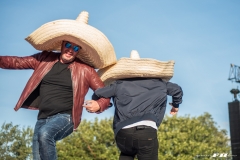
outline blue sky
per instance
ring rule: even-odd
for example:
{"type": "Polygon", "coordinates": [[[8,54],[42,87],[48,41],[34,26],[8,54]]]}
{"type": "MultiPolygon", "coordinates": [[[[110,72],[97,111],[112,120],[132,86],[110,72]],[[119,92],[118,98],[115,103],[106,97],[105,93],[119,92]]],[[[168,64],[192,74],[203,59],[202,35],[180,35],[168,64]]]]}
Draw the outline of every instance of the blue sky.
{"type": "MultiPolygon", "coordinates": [[[[53,0],[49,1],[45,0],[35,0],[34,2],[29,0],[24,0],[20,1],[0,1],[0,47],[1,45],[0,55],[27,56],[38,52],[28,42],[23,39],[43,24],[54,20],[65,19],[76,19],[81,10],[89,12],[89,25],[93,26],[101,31],[106,35],[113,45],[118,59],[122,57],[129,57],[131,50],[137,50],[142,58],[153,58],[162,61],[175,60],[174,76],[171,81],[180,85],[184,92],[183,102],[180,106],[179,115],[199,116],[206,112],[210,113],[217,124],[220,128],[229,131],[228,102],[232,102],[233,98],[230,92],[231,88],[236,88],[239,84],[228,81],[228,77],[231,63],[240,66],[240,0],[234,0],[229,1],[223,0],[203,0],[199,1],[187,0],[152,0],[148,1],[144,0],[100,0],[96,1],[92,0],[75,0],[61,1],[53,0]]],[[[21,109],[16,112],[13,109],[27,81],[32,74],[32,70],[6,70],[0,69],[0,123],[9,122],[23,126],[29,126],[34,127],[37,117],[37,111],[21,109]]],[[[83,119],[92,120],[96,117],[101,118],[109,117],[113,116],[114,108],[111,108],[101,114],[91,114],[83,111],[83,119]]],[[[169,115],[170,107],[168,105],[166,114],[169,115]]],[[[86,98],[89,99],[92,92],[90,91],[86,98]]]]}

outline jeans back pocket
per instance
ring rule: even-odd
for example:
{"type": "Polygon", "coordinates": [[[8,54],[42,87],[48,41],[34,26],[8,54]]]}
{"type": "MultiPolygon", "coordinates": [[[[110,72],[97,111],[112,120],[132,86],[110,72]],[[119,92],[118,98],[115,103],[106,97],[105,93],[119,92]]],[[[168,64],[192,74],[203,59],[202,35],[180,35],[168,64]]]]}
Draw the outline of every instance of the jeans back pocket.
{"type": "Polygon", "coordinates": [[[126,140],[126,138],[125,137],[121,137],[117,136],[116,138],[116,142],[117,146],[121,152],[125,152],[126,150],[125,144],[126,140]]]}

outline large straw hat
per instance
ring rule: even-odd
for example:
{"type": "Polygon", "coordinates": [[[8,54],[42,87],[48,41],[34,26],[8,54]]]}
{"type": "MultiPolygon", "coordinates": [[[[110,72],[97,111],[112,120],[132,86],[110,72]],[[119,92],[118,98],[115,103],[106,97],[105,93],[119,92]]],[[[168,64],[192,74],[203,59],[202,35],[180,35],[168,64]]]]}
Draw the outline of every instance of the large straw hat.
{"type": "Polygon", "coordinates": [[[133,50],[131,53],[130,58],[122,58],[115,64],[102,69],[98,70],[98,74],[105,85],[108,85],[114,81],[118,79],[131,78],[137,77],[156,78],[161,78],[167,81],[168,81],[172,78],[174,71],[174,61],[169,61],[165,62],[156,60],[155,59],[145,58],[141,58],[136,50],[133,50]]]}
{"type": "Polygon", "coordinates": [[[64,40],[72,42],[81,46],[83,48],[79,52],[77,56],[80,59],[84,62],[94,67],[99,69],[116,63],[116,57],[114,49],[112,45],[106,36],[100,31],[92,26],[88,25],[88,12],[84,11],[79,14],[76,20],[72,20],[64,19],[49,22],[43,25],[29,35],[26,39],[35,49],[39,50],[56,51],[60,51],[62,41],[64,40]]]}

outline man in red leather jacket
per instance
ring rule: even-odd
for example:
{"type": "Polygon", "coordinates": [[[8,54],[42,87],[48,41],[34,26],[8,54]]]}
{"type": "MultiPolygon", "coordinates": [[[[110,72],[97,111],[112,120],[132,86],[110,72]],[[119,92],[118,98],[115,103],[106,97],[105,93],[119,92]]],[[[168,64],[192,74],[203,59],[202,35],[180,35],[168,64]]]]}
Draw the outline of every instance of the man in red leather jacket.
{"type": "MultiPolygon", "coordinates": [[[[35,109],[39,109],[38,118],[34,130],[32,150],[34,160],[53,160],[57,159],[56,142],[70,135],[80,124],[85,96],[90,88],[94,91],[105,86],[94,69],[104,67],[115,62],[116,58],[115,53],[111,44],[103,34],[95,28],[87,26],[88,12],[82,12],[79,16],[76,21],[70,20],[58,20],[54,22],[50,22],[44,25],[35,31],[26,39],[33,47],[42,52],[27,57],[5,56],[0,56],[0,68],[7,69],[33,69],[34,71],[26,85],[14,109],[17,111],[20,108],[35,109]],[[101,41],[101,43],[94,43],[96,39],[101,41]],[[110,61],[106,61],[106,56],[110,57],[110,61]],[[86,36],[86,34],[94,34],[94,36],[86,36]],[[103,62],[99,60],[105,60],[103,62]]],[[[100,113],[110,106],[110,99],[106,98],[102,98],[96,101],[92,100],[86,107],[87,112],[100,113]]]]}
{"type": "MultiPolygon", "coordinates": [[[[79,59],[75,58],[77,53],[72,46],[80,47],[74,43],[63,41],[62,46],[61,53],[49,52],[45,51],[31,56],[26,57],[4,56],[0,56],[0,68],[7,69],[33,69],[34,71],[22,93],[19,100],[14,108],[16,111],[20,108],[39,109],[38,121],[37,121],[34,132],[33,145],[33,151],[34,159],[40,159],[36,157],[40,155],[42,159],[51,159],[47,157],[56,157],[56,152],[55,145],[56,141],[62,139],[72,133],[79,125],[81,118],[83,108],[84,98],[89,88],[95,90],[104,86],[104,85],[93,68],[80,61],[79,59]],[[67,44],[71,44],[71,47],[67,48],[67,44]],[[58,97],[54,98],[57,93],[59,93],[58,97]],[[51,78],[55,76],[55,79],[51,78]]],[[[87,110],[91,112],[103,112],[109,105],[110,100],[108,99],[102,98],[96,101],[92,101],[91,106],[87,110]]]]}

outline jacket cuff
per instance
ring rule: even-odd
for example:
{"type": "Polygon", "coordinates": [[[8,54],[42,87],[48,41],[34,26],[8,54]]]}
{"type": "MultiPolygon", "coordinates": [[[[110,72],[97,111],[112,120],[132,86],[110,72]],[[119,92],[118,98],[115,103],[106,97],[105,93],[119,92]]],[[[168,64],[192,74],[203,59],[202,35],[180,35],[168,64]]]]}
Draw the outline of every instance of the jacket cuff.
{"type": "Polygon", "coordinates": [[[108,98],[99,98],[101,99],[97,100],[97,104],[98,102],[100,109],[95,113],[100,113],[112,106],[112,103],[110,103],[110,99],[108,98]]]}
{"type": "Polygon", "coordinates": [[[179,104],[172,103],[173,107],[178,108],[179,108],[179,104]]]}

